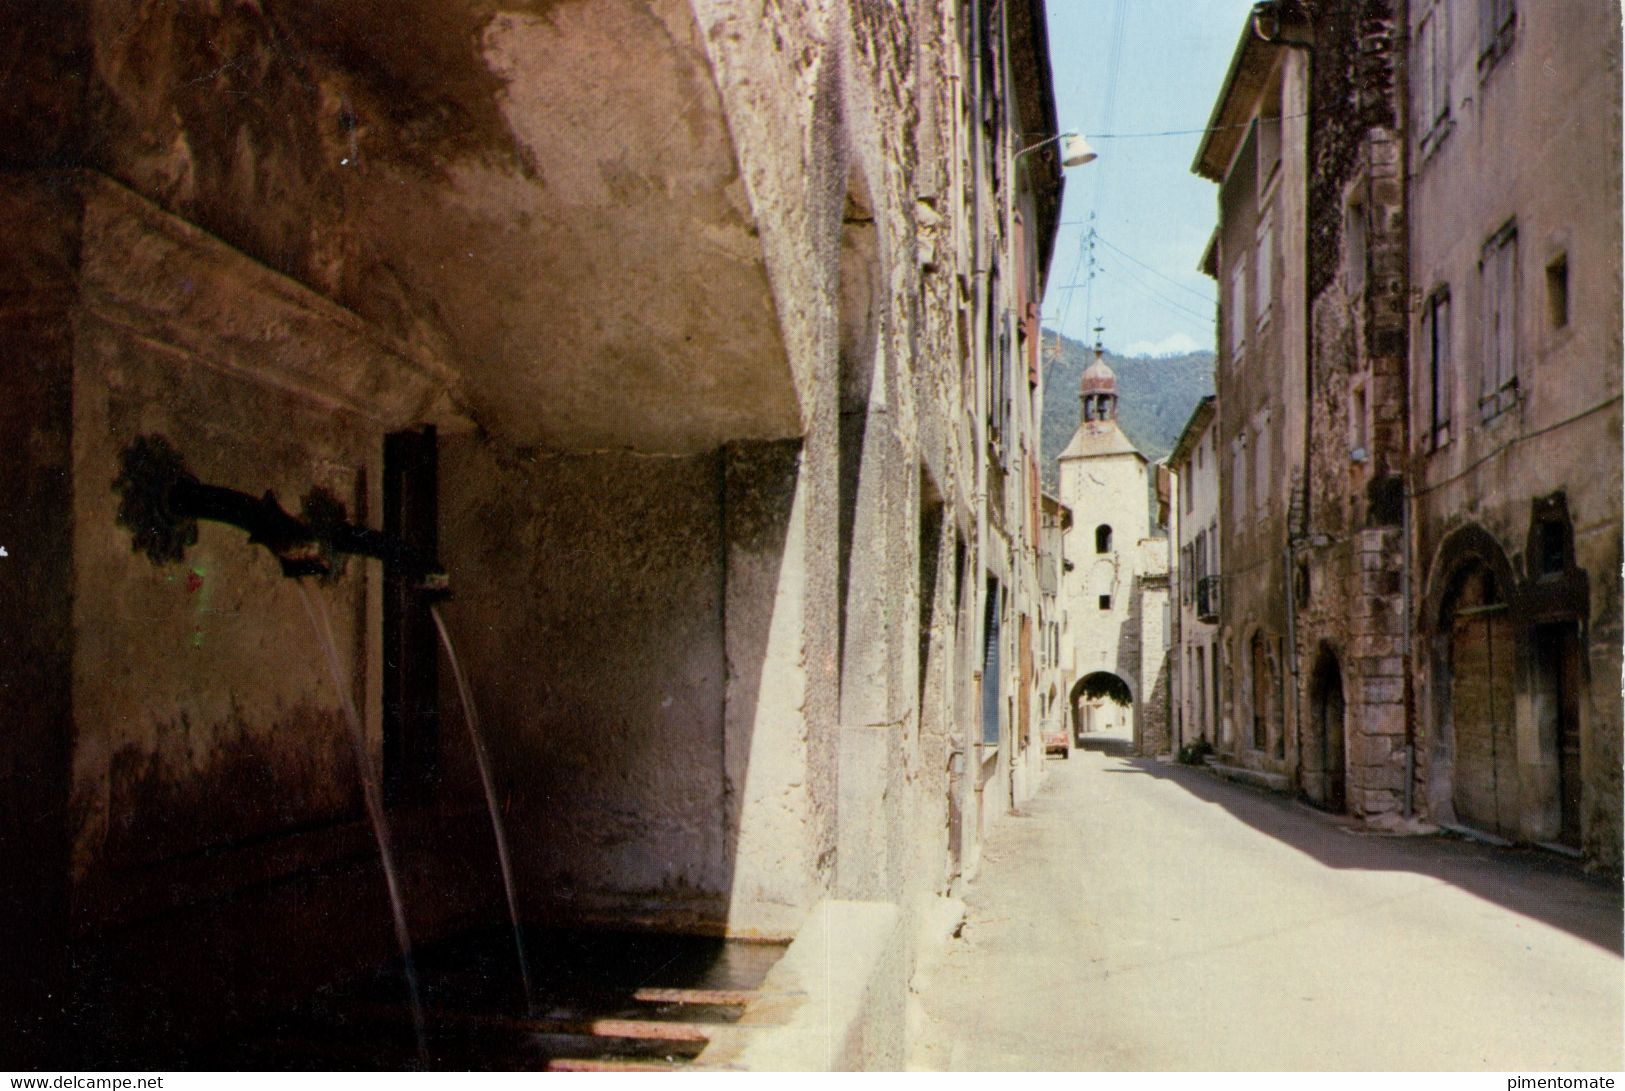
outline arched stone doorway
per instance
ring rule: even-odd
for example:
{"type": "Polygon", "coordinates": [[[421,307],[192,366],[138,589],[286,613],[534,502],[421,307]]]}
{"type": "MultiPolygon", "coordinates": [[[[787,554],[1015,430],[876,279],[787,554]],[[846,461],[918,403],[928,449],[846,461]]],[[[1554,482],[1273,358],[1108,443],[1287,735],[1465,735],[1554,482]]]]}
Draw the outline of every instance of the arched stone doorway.
{"type": "Polygon", "coordinates": [[[1108,671],[1096,671],[1082,677],[1072,688],[1069,701],[1074,741],[1081,745],[1084,735],[1102,732],[1121,733],[1132,733],[1134,700],[1132,690],[1126,681],[1116,674],[1108,671]]]}
{"type": "Polygon", "coordinates": [[[1311,706],[1310,735],[1303,753],[1304,779],[1303,790],[1312,803],[1334,813],[1343,813],[1346,809],[1346,704],[1340,664],[1334,651],[1328,647],[1322,647],[1312,676],[1310,696],[1311,706]]]}
{"type": "Polygon", "coordinates": [[[1452,534],[1440,547],[1424,615],[1432,624],[1430,688],[1434,730],[1429,797],[1434,814],[1492,834],[1515,838],[1519,835],[1520,793],[1515,691],[1524,672],[1522,640],[1511,606],[1516,584],[1511,566],[1497,541],[1481,527],[1467,526],[1452,534]]]}

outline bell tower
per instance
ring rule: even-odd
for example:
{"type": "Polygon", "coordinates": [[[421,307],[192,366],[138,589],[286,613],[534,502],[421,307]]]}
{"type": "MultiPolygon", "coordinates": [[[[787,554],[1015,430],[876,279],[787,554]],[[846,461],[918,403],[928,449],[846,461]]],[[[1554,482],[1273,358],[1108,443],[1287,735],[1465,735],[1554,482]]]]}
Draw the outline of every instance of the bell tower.
{"type": "Polygon", "coordinates": [[[1096,327],[1097,338],[1094,350],[1094,360],[1083,373],[1080,384],[1081,422],[1086,423],[1116,420],[1118,394],[1115,374],[1105,362],[1100,335],[1102,328],[1096,327]]]}

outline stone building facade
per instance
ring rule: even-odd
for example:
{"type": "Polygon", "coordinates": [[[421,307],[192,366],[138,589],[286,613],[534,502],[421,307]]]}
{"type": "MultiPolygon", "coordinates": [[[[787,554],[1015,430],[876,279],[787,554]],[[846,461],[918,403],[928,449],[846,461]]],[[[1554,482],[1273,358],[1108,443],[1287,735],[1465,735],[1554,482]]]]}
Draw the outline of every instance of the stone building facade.
{"type": "Polygon", "coordinates": [[[1216,414],[1213,429],[1218,461],[1218,525],[1223,565],[1218,647],[1220,712],[1216,744],[1225,761],[1275,787],[1287,787],[1299,759],[1291,655],[1290,608],[1285,570],[1289,526],[1304,479],[1306,398],[1302,361],[1306,337],[1303,269],[1306,241],[1308,60],[1302,51],[1263,42],[1249,23],[1241,37],[1192,170],[1219,184],[1218,225],[1201,267],[1218,281],[1219,335],[1215,366],[1216,414]]]}
{"type": "Polygon", "coordinates": [[[1068,672],[1068,704],[1075,733],[1129,727],[1141,752],[1158,753],[1167,750],[1166,608],[1169,595],[1166,542],[1152,533],[1149,464],[1117,424],[1117,380],[1097,346],[1095,359],[1081,378],[1079,427],[1058,458],[1061,500],[1073,513],[1072,527],[1064,537],[1062,658],[1068,672]]]}
{"type": "Polygon", "coordinates": [[[1222,564],[1218,528],[1218,449],[1213,430],[1217,399],[1210,394],[1198,403],[1166,461],[1174,479],[1169,528],[1172,616],[1170,682],[1172,697],[1171,746],[1176,750],[1203,740],[1215,749],[1219,741],[1218,632],[1222,564]]]}
{"type": "Polygon", "coordinates": [[[1408,143],[1410,279],[1410,553],[1418,795],[1435,819],[1518,841],[1556,845],[1617,870],[1621,851],[1621,166],[1620,19],[1609,5],[1478,4],[1433,0],[1409,5],[1410,104],[1408,143]]]}
{"type": "Polygon", "coordinates": [[[1397,4],[1370,4],[1356,14],[1336,5],[1316,6],[1309,21],[1282,20],[1275,38],[1314,35],[1309,162],[1307,288],[1310,320],[1305,388],[1308,407],[1307,486],[1301,520],[1292,528],[1291,588],[1296,612],[1300,787],[1310,800],[1331,810],[1392,822],[1418,813],[1406,776],[1415,774],[1415,742],[1405,668],[1403,501],[1406,432],[1407,252],[1402,121],[1404,34],[1397,4]]]}
{"type": "Polygon", "coordinates": [[[453,591],[441,608],[477,695],[512,845],[518,903],[528,923],[847,944],[866,955],[843,987],[867,1020],[826,1027],[807,1065],[897,1062],[913,938],[933,899],[975,868],[980,832],[1035,786],[1042,755],[1034,712],[1040,390],[1029,304],[1040,297],[1061,195],[1054,147],[1012,155],[1055,127],[1042,4],[634,1],[508,9],[446,2],[316,8],[84,2],[0,5],[10,32],[0,50],[0,215],[7,227],[0,437],[16,458],[0,482],[0,653],[2,930],[21,951],[0,1004],[11,1065],[159,1067],[395,954],[347,723],[353,703],[369,765],[380,767],[413,939],[423,942],[503,918],[503,897],[451,671],[438,658],[427,604],[396,561],[330,560],[340,521],[437,558],[453,591]],[[179,469],[154,484],[149,436],[162,436],[198,481],[284,514],[274,558],[235,526],[177,515],[179,469]],[[132,535],[131,496],[166,525],[132,535]],[[332,627],[330,655],[307,621],[306,605],[332,627]]]}
{"type": "Polygon", "coordinates": [[[1233,753],[1318,805],[1387,826],[1429,822],[1581,854],[1596,867],[1619,868],[1621,711],[1615,685],[1620,663],[1620,171],[1617,19],[1598,9],[1582,27],[1531,4],[1431,0],[1420,4],[1263,3],[1250,16],[1194,169],[1220,184],[1220,226],[1204,263],[1221,285],[1218,437],[1233,459],[1218,481],[1225,566],[1221,612],[1229,714],[1254,734],[1233,753]],[[1282,448],[1252,446],[1280,411],[1282,448]],[[1262,493],[1271,476],[1288,486],[1262,493]]]}
{"type": "Polygon", "coordinates": [[[1046,753],[1069,757],[1073,742],[1072,714],[1068,707],[1071,672],[1062,655],[1062,632],[1065,619],[1063,592],[1063,560],[1065,535],[1072,525],[1072,511],[1056,497],[1043,493],[1041,497],[1041,525],[1039,559],[1040,606],[1039,681],[1040,734],[1046,753]]]}

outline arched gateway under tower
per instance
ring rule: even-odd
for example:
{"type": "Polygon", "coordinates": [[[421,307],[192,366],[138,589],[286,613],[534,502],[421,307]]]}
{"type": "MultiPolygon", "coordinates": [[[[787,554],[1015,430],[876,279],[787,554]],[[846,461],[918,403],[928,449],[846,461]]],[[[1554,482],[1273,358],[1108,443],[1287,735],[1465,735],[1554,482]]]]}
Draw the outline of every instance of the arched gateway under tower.
{"type": "Polygon", "coordinates": [[[1117,674],[1107,671],[1094,671],[1077,680],[1069,692],[1069,705],[1074,742],[1081,746],[1086,736],[1102,733],[1130,734],[1135,726],[1134,693],[1129,683],[1117,674]]]}
{"type": "Polygon", "coordinates": [[[1148,462],[1118,425],[1118,380],[1097,343],[1095,358],[1080,378],[1080,424],[1059,459],[1061,500],[1075,513],[1074,526],[1063,539],[1063,606],[1069,622],[1062,637],[1061,662],[1069,677],[1074,734],[1110,727],[1132,728],[1135,747],[1146,754],[1168,750],[1167,718],[1159,692],[1166,683],[1168,565],[1166,537],[1152,524],[1148,462]]]}

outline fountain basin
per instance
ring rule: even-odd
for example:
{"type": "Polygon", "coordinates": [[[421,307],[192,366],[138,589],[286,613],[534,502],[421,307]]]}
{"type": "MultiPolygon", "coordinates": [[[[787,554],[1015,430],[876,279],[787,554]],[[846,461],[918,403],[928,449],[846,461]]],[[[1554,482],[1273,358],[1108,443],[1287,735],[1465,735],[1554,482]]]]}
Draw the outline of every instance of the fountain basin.
{"type": "MultiPolygon", "coordinates": [[[[784,944],[655,933],[526,927],[525,946],[532,954],[536,1004],[528,1015],[514,971],[511,931],[492,925],[419,946],[414,953],[426,1005],[431,1067],[440,1069],[505,1071],[675,1069],[691,1065],[719,1033],[737,1024],[762,993],[762,984],[787,949],[784,944]]],[[[373,971],[322,991],[307,1002],[194,1052],[179,1067],[190,1069],[391,1070],[417,1066],[410,1007],[403,1002],[400,962],[393,960],[373,971]]]]}

